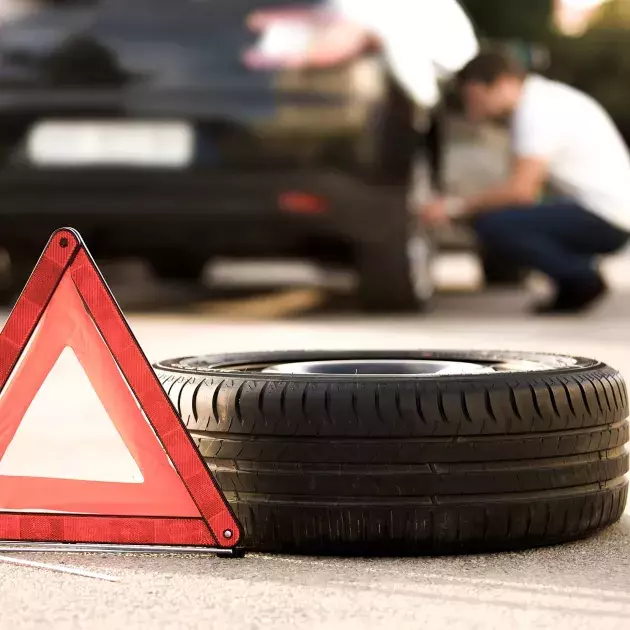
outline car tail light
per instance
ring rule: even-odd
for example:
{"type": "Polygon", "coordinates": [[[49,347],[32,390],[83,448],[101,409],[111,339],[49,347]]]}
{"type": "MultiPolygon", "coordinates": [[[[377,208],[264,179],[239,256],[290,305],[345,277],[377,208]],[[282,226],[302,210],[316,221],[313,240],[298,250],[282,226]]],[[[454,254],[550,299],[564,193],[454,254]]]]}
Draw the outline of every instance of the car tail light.
{"type": "Polygon", "coordinates": [[[278,202],[281,210],[286,212],[298,214],[322,214],[328,211],[328,203],[324,198],[308,193],[296,191],[287,191],[279,196],[278,202]]]}

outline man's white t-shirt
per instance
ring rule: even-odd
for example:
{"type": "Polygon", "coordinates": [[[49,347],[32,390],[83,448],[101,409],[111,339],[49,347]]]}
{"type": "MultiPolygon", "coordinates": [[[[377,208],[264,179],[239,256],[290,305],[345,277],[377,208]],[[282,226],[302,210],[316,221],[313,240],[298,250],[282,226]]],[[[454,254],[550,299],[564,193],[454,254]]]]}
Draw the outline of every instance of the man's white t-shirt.
{"type": "Polygon", "coordinates": [[[327,0],[326,6],[333,11],[373,32],[380,40],[392,74],[419,106],[432,107],[440,100],[439,81],[462,69],[480,50],[473,26],[468,17],[456,0],[327,0]]]}
{"type": "Polygon", "coordinates": [[[560,193],[572,198],[583,207],[622,229],[630,231],[630,154],[620,134],[604,108],[589,96],[567,85],[546,79],[537,75],[531,75],[525,81],[523,94],[514,116],[512,129],[515,154],[520,157],[543,158],[547,163],[550,182],[560,193]]]}

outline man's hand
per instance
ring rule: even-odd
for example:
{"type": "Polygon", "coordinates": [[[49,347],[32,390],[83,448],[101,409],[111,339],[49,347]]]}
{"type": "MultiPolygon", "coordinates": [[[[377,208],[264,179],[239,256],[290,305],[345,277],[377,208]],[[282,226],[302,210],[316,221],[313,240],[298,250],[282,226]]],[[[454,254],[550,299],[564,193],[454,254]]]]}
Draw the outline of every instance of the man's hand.
{"type": "Polygon", "coordinates": [[[506,181],[466,200],[468,207],[476,212],[486,212],[507,207],[532,205],[537,202],[547,177],[547,162],[544,158],[529,156],[519,156],[515,160],[510,176],[506,181]]]}
{"type": "Polygon", "coordinates": [[[419,209],[419,219],[428,226],[439,226],[446,225],[455,219],[470,217],[482,213],[500,209],[505,207],[526,206],[535,203],[546,176],[546,164],[542,159],[521,157],[516,160],[511,177],[506,182],[474,196],[465,198],[451,197],[436,198],[419,209]]]}
{"type": "Polygon", "coordinates": [[[451,219],[448,212],[448,200],[445,198],[438,198],[421,207],[419,214],[421,222],[432,227],[437,227],[450,224],[451,219]]]}
{"type": "Polygon", "coordinates": [[[465,203],[463,199],[447,197],[441,197],[426,204],[420,208],[420,219],[425,225],[436,227],[449,224],[453,218],[465,214],[465,203]]]}

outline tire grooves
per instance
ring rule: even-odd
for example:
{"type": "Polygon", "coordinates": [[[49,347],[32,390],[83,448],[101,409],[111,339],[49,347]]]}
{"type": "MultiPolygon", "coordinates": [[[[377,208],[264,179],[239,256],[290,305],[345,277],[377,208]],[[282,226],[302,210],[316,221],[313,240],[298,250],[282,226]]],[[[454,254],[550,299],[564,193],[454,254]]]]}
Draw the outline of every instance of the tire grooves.
{"type": "Polygon", "coordinates": [[[395,408],[401,423],[405,422],[404,421],[404,416],[402,410],[401,403],[400,386],[398,386],[395,391],[394,397],[395,401],[395,408]]]}
{"type": "Polygon", "coordinates": [[[261,418],[265,418],[264,409],[264,400],[265,394],[269,385],[269,382],[265,382],[257,396],[257,407],[260,414],[261,418]]]}
{"type": "MultiPolygon", "coordinates": [[[[396,453],[395,457],[383,458],[383,462],[398,463],[400,455],[400,447],[404,445],[407,449],[413,444],[434,448],[439,445],[441,456],[436,461],[453,461],[445,455],[452,449],[458,449],[459,457],[465,458],[465,454],[471,446],[477,448],[496,443],[496,456],[491,461],[505,461],[505,449],[510,445],[515,445],[521,449],[528,445],[527,451],[518,450],[522,455],[521,459],[537,459],[541,457],[558,457],[572,454],[589,453],[616,448],[625,444],[628,436],[628,423],[624,421],[616,424],[585,429],[575,429],[546,433],[524,433],[501,436],[478,436],[470,438],[455,438],[426,436],[422,438],[405,438],[404,442],[397,438],[376,438],[347,436],[343,438],[338,437],[333,440],[320,440],[307,436],[295,436],[282,441],[283,450],[292,449],[305,442],[310,453],[319,443],[322,453],[330,452],[332,448],[347,445],[352,450],[360,449],[364,450],[372,445],[381,451],[391,446],[390,451],[396,453]],[[549,448],[542,451],[545,440],[555,448],[551,452],[549,448]],[[566,452],[566,448],[561,448],[563,444],[573,444],[571,453],[566,452]],[[588,439],[580,442],[581,448],[576,450],[577,439],[582,436],[588,439]],[[593,436],[599,434],[600,438],[597,443],[593,443],[593,436]],[[601,439],[609,435],[608,441],[603,445],[601,439]],[[540,451],[551,454],[543,456],[540,451]]],[[[273,436],[249,436],[245,434],[229,436],[222,432],[212,431],[192,431],[193,437],[211,442],[230,440],[234,442],[255,444],[262,449],[267,445],[272,448],[278,439],[273,436]]],[[[326,461],[325,455],[321,455],[321,460],[326,461]]],[[[480,461],[475,458],[469,461],[480,461]]]]}
{"type": "Polygon", "coordinates": [[[540,419],[540,420],[544,420],[544,417],[542,413],[540,408],[539,403],[536,392],[534,387],[530,383],[529,387],[532,397],[535,412],[540,419]]]}
{"type": "Polygon", "coordinates": [[[329,424],[332,424],[331,408],[330,397],[330,386],[326,385],[324,393],[324,408],[326,416],[326,419],[329,424]]]}
{"type": "Polygon", "coordinates": [[[167,393],[169,396],[170,397],[171,392],[174,386],[179,382],[181,377],[180,378],[174,379],[173,383],[170,386],[167,391],[167,393]]]}
{"type": "Polygon", "coordinates": [[[595,394],[600,412],[600,413],[604,413],[604,409],[601,400],[598,389],[596,385],[591,378],[589,376],[588,380],[595,394]]]}
{"type": "Polygon", "coordinates": [[[609,383],[613,398],[614,402],[614,406],[617,408],[621,407],[621,403],[617,397],[616,387],[615,384],[615,379],[612,378],[608,376],[604,377],[608,383],[609,383]]]}
{"type": "Polygon", "coordinates": [[[381,402],[380,388],[378,386],[374,388],[374,402],[376,415],[378,422],[381,427],[386,425],[384,418],[382,413],[381,402]]]}
{"type": "Polygon", "coordinates": [[[549,383],[545,384],[550,396],[550,398],[555,415],[559,418],[561,417],[561,416],[557,403],[553,390],[549,383]]]}
{"type": "Polygon", "coordinates": [[[197,399],[200,389],[204,385],[205,381],[201,379],[194,389],[192,396],[191,407],[195,423],[196,426],[199,421],[199,416],[198,412],[197,399]]]}
{"type": "Polygon", "coordinates": [[[187,422],[187,419],[183,418],[182,408],[181,403],[182,394],[187,385],[191,382],[191,379],[187,379],[183,384],[178,393],[177,399],[177,403],[176,407],[178,415],[182,418],[183,422],[187,422]]]}
{"type": "Polygon", "coordinates": [[[490,519],[488,517],[488,510],[484,508],[484,524],[482,538],[485,542],[488,538],[489,528],[490,519]]]}
{"type": "MultiPolygon", "coordinates": [[[[302,418],[303,418],[306,423],[308,418],[306,407],[307,393],[308,387],[304,386],[300,399],[301,407],[302,418]]],[[[263,388],[264,390],[264,385],[263,388]]]]}
{"type": "Polygon", "coordinates": [[[623,448],[607,452],[605,460],[600,460],[597,452],[587,456],[541,460],[536,468],[527,465],[522,461],[503,461],[491,466],[481,462],[474,465],[458,464],[443,466],[416,464],[395,465],[381,464],[368,467],[364,464],[341,465],[332,470],[325,463],[304,465],[296,463],[277,464],[272,462],[262,464],[242,459],[238,465],[231,461],[206,461],[221,483],[248,493],[262,493],[269,496],[287,494],[306,497],[330,496],[347,497],[410,497],[438,493],[442,501],[448,498],[469,496],[481,492],[487,495],[504,495],[508,493],[543,492],[549,488],[558,489],[597,484],[622,477],[628,467],[628,456],[623,448]]]}
{"type": "MultiPolygon", "coordinates": [[[[350,463],[338,466],[331,472],[328,467],[328,462],[310,463],[306,464],[298,462],[259,462],[245,458],[240,458],[241,463],[246,465],[244,469],[252,471],[270,472],[274,471],[292,475],[298,468],[305,472],[309,471],[314,472],[338,475],[357,473],[364,475],[371,474],[371,469],[366,468],[364,464],[350,463]]],[[[614,461],[629,458],[625,447],[621,446],[599,452],[583,453],[569,457],[565,456],[545,457],[537,460],[537,468],[544,470],[555,468],[561,468],[592,463],[605,466],[614,461]]],[[[485,474],[500,473],[522,470],[531,470],[530,460],[520,459],[508,460],[504,459],[491,462],[458,462],[439,465],[439,469],[432,471],[437,475],[445,475],[451,473],[467,473],[480,472],[485,474]]],[[[414,464],[392,463],[378,465],[376,468],[386,474],[397,473],[407,473],[414,467],[419,470],[426,468],[426,463],[420,461],[414,464]]],[[[235,460],[227,459],[214,462],[220,469],[231,470],[234,466],[235,460]]],[[[616,478],[623,475],[616,474],[611,478],[616,478]]],[[[586,485],[580,483],[571,485],[586,485]]]]}
{"type": "Polygon", "coordinates": [[[627,402],[626,396],[624,390],[625,389],[623,381],[619,377],[614,377],[613,380],[615,383],[619,393],[620,406],[623,408],[626,408],[627,402]]]}
{"type": "Polygon", "coordinates": [[[542,533],[543,538],[547,536],[550,523],[551,523],[552,513],[551,509],[548,503],[546,505],[545,503],[546,513],[546,517],[545,526],[542,533]]]}
{"type": "Polygon", "coordinates": [[[576,381],[578,385],[581,392],[582,397],[585,408],[588,414],[591,415],[592,413],[589,402],[588,401],[586,392],[583,384],[580,380],[576,379],[574,380],[576,381]]]}
{"type": "Polygon", "coordinates": [[[251,535],[245,539],[245,546],[255,550],[263,551],[306,552],[321,555],[364,555],[368,550],[375,555],[411,555],[512,550],[570,541],[592,534],[613,523],[619,513],[613,505],[621,506],[626,501],[626,487],[610,489],[598,495],[586,492],[572,500],[548,498],[527,505],[526,515],[521,503],[500,503],[491,508],[428,505],[406,509],[404,521],[393,521],[400,529],[409,522],[425,524],[423,535],[418,537],[417,531],[384,537],[371,523],[393,513],[393,508],[346,506],[331,504],[327,507],[309,508],[296,514],[290,504],[249,503],[249,496],[237,497],[235,493],[228,493],[228,499],[244,527],[251,535]],[[565,529],[546,536],[532,528],[536,512],[556,515],[557,520],[564,520],[564,515],[574,508],[576,500],[590,512],[599,511],[600,517],[597,523],[590,523],[576,531],[565,529]],[[521,535],[510,537],[496,534],[497,526],[503,521],[503,532],[507,531],[508,519],[516,523],[525,515],[525,531],[521,535]],[[476,513],[481,517],[480,527],[470,534],[457,536],[458,523],[476,520],[476,513]]]}
{"type": "Polygon", "coordinates": [[[627,412],[628,404],[628,394],[627,387],[625,382],[622,378],[618,377],[617,376],[617,380],[622,395],[623,405],[627,412]]]}
{"type": "Polygon", "coordinates": [[[604,374],[600,381],[601,386],[605,396],[608,409],[608,411],[612,411],[613,405],[611,401],[611,397],[609,394],[609,387],[612,394],[612,387],[604,374]]]}
{"type": "Polygon", "coordinates": [[[521,423],[522,422],[523,422],[520,411],[518,407],[514,390],[511,387],[509,390],[509,396],[512,409],[515,415],[521,423]]]}
{"type": "Polygon", "coordinates": [[[285,416],[286,414],[286,391],[288,386],[288,382],[285,382],[282,387],[280,395],[280,411],[281,415],[285,416]]]}
{"type": "Polygon", "coordinates": [[[420,393],[417,389],[414,396],[415,400],[415,404],[417,413],[419,418],[421,422],[424,426],[428,426],[428,424],[423,411],[422,406],[422,402],[420,393]]]}
{"type": "Polygon", "coordinates": [[[533,507],[532,505],[528,505],[527,516],[528,516],[525,537],[527,538],[530,536],[533,519],[533,507]]]}
{"type": "Polygon", "coordinates": [[[438,401],[438,409],[442,422],[446,424],[450,424],[449,420],[444,407],[444,403],[443,392],[440,390],[437,397],[438,401]]]}
{"type": "Polygon", "coordinates": [[[243,381],[237,389],[235,394],[234,409],[235,413],[238,424],[242,427],[244,425],[241,406],[241,400],[242,392],[246,384],[246,381],[243,381]]]}
{"type": "Polygon", "coordinates": [[[463,391],[461,393],[461,404],[464,415],[464,416],[469,423],[473,425],[473,421],[469,411],[467,400],[466,393],[467,392],[463,391]]]}
{"type": "Polygon", "coordinates": [[[597,383],[596,382],[596,387],[600,387],[603,394],[606,402],[606,409],[602,408],[605,414],[607,408],[608,412],[609,411],[613,408],[611,408],[611,403],[608,394],[607,389],[604,384],[603,379],[604,378],[600,376],[600,377],[597,383]]]}
{"type": "MultiPolygon", "coordinates": [[[[577,427],[570,418],[577,418],[584,428],[617,421],[627,413],[627,407],[618,390],[612,394],[617,379],[605,381],[603,373],[597,387],[585,378],[580,385],[581,400],[571,388],[577,386],[569,382],[563,384],[556,381],[556,390],[538,380],[537,384],[546,390],[544,405],[534,384],[525,382],[503,388],[476,390],[462,386],[440,390],[415,386],[415,416],[408,416],[401,421],[401,415],[408,414],[402,388],[381,383],[378,387],[364,384],[353,392],[355,411],[362,425],[371,424],[368,433],[374,437],[438,435],[467,435],[510,432],[517,427],[507,427],[508,420],[517,419],[521,427],[530,425],[533,432],[544,426],[549,432],[577,427]],[[605,385],[612,409],[609,413],[600,389],[605,385]],[[518,396],[529,388],[531,402],[518,396]],[[494,422],[492,426],[482,426],[484,419],[494,422]],[[366,417],[364,410],[373,409],[372,417],[366,417]],[[600,416],[598,410],[599,403],[606,412],[600,416]],[[534,416],[542,421],[542,425],[534,424],[534,416]],[[556,394],[562,384],[563,395],[556,394]],[[505,414],[504,403],[511,411],[505,414]]],[[[347,387],[328,389],[328,414],[317,415],[318,399],[323,407],[324,387],[314,388],[314,383],[304,383],[292,388],[287,380],[276,380],[273,386],[278,389],[274,405],[263,408],[267,388],[273,381],[247,380],[240,401],[248,400],[259,408],[259,416],[247,418],[253,434],[265,434],[270,426],[285,427],[285,432],[294,433],[296,423],[313,435],[342,436],[349,430],[349,425],[340,410],[350,406],[347,387]],[[304,391],[313,404],[307,403],[310,419],[306,425],[299,419],[300,397],[304,391]],[[284,407],[277,403],[284,398],[284,407]],[[320,424],[326,415],[326,425],[320,424]]],[[[177,383],[167,383],[167,389],[175,405],[191,410],[193,394],[198,423],[212,423],[219,412],[218,404],[221,400],[221,413],[234,415],[234,390],[240,387],[246,379],[231,379],[218,386],[209,379],[205,380],[207,388],[197,379],[188,379],[195,387],[185,387],[178,401],[179,387],[182,381],[178,378],[177,383]],[[231,391],[232,395],[217,399],[225,391],[231,391]],[[204,414],[211,414],[207,422],[204,414]]]]}
{"type": "Polygon", "coordinates": [[[225,382],[223,379],[215,388],[212,395],[212,400],[211,405],[212,413],[218,425],[219,421],[218,402],[218,398],[221,388],[225,382]]]}
{"type": "Polygon", "coordinates": [[[621,449],[628,437],[626,383],[609,367],[594,364],[587,368],[512,375],[416,380],[412,389],[381,379],[355,381],[352,386],[335,379],[296,379],[247,374],[219,381],[220,374],[158,374],[178,409],[194,416],[197,427],[219,427],[214,431],[192,430],[192,435],[216,474],[245,529],[246,544],[256,549],[316,553],[433,553],[527,547],[569,540],[594,532],[615,521],[622,514],[628,492],[623,477],[628,468],[628,457],[621,449]],[[230,417],[241,422],[227,427],[230,417]]]}
{"type": "MultiPolygon", "coordinates": [[[[436,495],[423,495],[419,497],[400,497],[396,496],[380,497],[370,497],[370,502],[366,503],[363,497],[344,497],[332,496],[302,497],[304,504],[347,507],[352,506],[372,507],[376,508],[382,505],[398,505],[417,506],[420,498],[424,499],[424,505],[432,505],[444,507],[451,505],[477,505],[485,501],[492,500],[488,507],[492,507],[502,503],[521,502],[525,499],[532,499],[542,505],[547,505],[554,499],[560,499],[565,500],[579,498],[586,495],[595,496],[611,496],[611,492],[601,494],[598,483],[559,489],[547,489],[540,491],[526,491],[511,493],[504,493],[493,495],[483,494],[471,495],[463,497],[458,495],[438,497],[438,503],[430,499],[436,499],[436,495]]],[[[241,492],[239,498],[246,498],[253,504],[293,502],[297,497],[290,495],[279,495],[273,498],[260,494],[241,492]]],[[[601,486],[606,490],[625,490],[628,486],[628,482],[625,478],[621,477],[610,480],[601,486]]],[[[224,494],[229,495],[235,491],[226,490],[224,494]]],[[[536,503],[532,504],[536,508],[536,503]]]]}
{"type": "Polygon", "coordinates": [[[580,507],[580,513],[578,521],[578,525],[575,533],[578,534],[581,530],[582,526],[585,521],[586,504],[583,503],[580,507]]]}
{"type": "Polygon", "coordinates": [[[562,524],[561,531],[566,532],[568,532],[568,522],[569,510],[565,510],[562,524]]]}
{"type": "Polygon", "coordinates": [[[353,424],[358,427],[360,423],[358,411],[357,406],[358,402],[357,397],[357,390],[355,386],[352,391],[351,400],[351,407],[353,414],[353,424]]]}
{"type": "MultiPolygon", "coordinates": [[[[547,437],[555,439],[584,434],[586,435],[604,430],[608,432],[612,430],[617,431],[628,426],[627,421],[623,420],[613,424],[592,426],[578,429],[564,429],[541,432],[484,435],[462,436],[433,436],[429,435],[415,436],[414,439],[424,442],[436,442],[452,443],[454,438],[457,442],[472,442],[483,443],[488,441],[507,440],[511,441],[517,439],[532,440],[547,437]]],[[[244,434],[237,434],[231,436],[223,432],[211,431],[200,431],[190,430],[194,435],[216,439],[233,437],[246,438],[250,437],[256,441],[275,440],[277,436],[270,434],[258,434],[254,435],[244,434]]],[[[384,443],[391,441],[399,442],[399,438],[389,438],[364,436],[360,437],[346,435],[344,436],[334,436],[333,441],[350,441],[360,443],[374,442],[384,443]]],[[[297,436],[311,441],[314,436],[297,436]]],[[[405,441],[409,440],[408,436],[405,441]]]]}
{"type": "Polygon", "coordinates": [[[490,391],[486,389],[485,392],[485,404],[486,410],[489,416],[495,424],[498,424],[498,421],[493,410],[491,398],[490,391]]]}
{"type": "Polygon", "coordinates": [[[597,528],[601,528],[603,523],[605,522],[605,511],[606,505],[608,501],[608,497],[605,497],[601,512],[600,517],[597,528]]]}
{"type": "Polygon", "coordinates": [[[577,416],[575,409],[570,391],[566,383],[562,382],[562,387],[563,387],[566,394],[568,405],[571,412],[573,416],[577,416]]]}

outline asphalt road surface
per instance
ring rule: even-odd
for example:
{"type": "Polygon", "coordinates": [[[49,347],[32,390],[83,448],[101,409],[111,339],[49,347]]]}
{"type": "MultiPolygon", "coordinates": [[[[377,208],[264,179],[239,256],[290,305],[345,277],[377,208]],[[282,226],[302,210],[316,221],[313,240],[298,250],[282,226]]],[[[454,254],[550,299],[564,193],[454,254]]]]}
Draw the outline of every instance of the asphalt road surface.
{"type": "MultiPolygon", "coordinates": [[[[71,629],[80,628],[273,629],[341,628],[345,629],[502,629],[628,629],[630,622],[630,510],[619,524],[593,539],[564,546],[519,553],[467,557],[363,560],[328,559],[250,555],[240,561],[193,556],[129,556],[36,554],[29,559],[84,568],[118,578],[116,583],[0,563],[0,630],[39,628],[71,629]]],[[[583,318],[533,320],[522,314],[525,298],[519,295],[479,295],[451,294],[440,297],[431,315],[394,319],[361,319],[349,311],[319,310],[317,292],[293,291],[243,303],[210,304],[183,314],[131,314],[130,322],[150,360],[190,354],[273,348],[495,348],[551,351],[597,357],[630,374],[630,294],[622,287],[603,307],[583,318]]],[[[61,403],[64,382],[77,387],[69,371],[58,375],[60,386],[49,390],[47,404],[51,410],[61,403]]],[[[67,450],[60,459],[72,457],[67,450]]]]}

